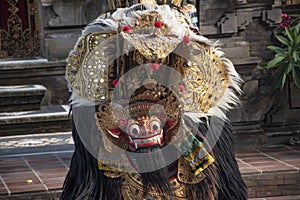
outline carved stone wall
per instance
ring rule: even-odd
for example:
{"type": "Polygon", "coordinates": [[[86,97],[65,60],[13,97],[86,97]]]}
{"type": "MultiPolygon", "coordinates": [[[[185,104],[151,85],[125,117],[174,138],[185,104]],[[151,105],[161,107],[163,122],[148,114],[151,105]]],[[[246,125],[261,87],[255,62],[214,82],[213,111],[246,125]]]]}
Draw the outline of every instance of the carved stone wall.
{"type": "Polygon", "coordinates": [[[109,10],[107,6],[106,1],[90,0],[42,0],[43,27],[44,27],[43,35],[44,39],[44,43],[43,56],[50,60],[54,60],[65,59],[79,37],[84,26],[90,22],[94,19],[100,14],[105,12],[109,10]]]}
{"type": "Polygon", "coordinates": [[[234,63],[236,68],[241,75],[244,81],[242,87],[243,91],[243,95],[241,96],[242,104],[239,108],[229,113],[230,118],[234,125],[234,129],[236,134],[235,138],[238,148],[256,147],[277,144],[288,143],[290,138],[295,135],[300,126],[300,112],[299,103],[300,91],[288,84],[286,88],[281,92],[273,88],[273,77],[271,71],[266,70],[260,66],[260,62],[268,60],[275,55],[265,47],[274,43],[274,29],[281,20],[281,12],[294,13],[299,13],[300,5],[292,5],[282,6],[281,1],[263,0],[252,0],[220,1],[216,0],[212,2],[204,1],[200,7],[200,31],[208,37],[219,40],[225,53],[234,63]]]}
{"type": "Polygon", "coordinates": [[[29,58],[41,55],[40,54],[39,22],[38,0],[1,0],[0,3],[1,12],[0,13],[0,59],[19,58],[29,58]]]}
{"type": "MultiPolygon", "coordinates": [[[[266,125],[286,120],[282,112],[287,113],[291,110],[290,106],[278,106],[290,102],[298,107],[294,97],[289,99],[277,97],[281,95],[273,89],[273,78],[271,73],[259,66],[261,62],[267,60],[273,56],[272,52],[265,48],[274,42],[273,30],[277,23],[281,21],[281,15],[282,9],[280,0],[201,0],[198,6],[199,10],[199,21],[201,33],[209,38],[219,40],[225,53],[234,63],[238,71],[244,80],[242,87],[244,92],[241,98],[243,102],[241,107],[230,113],[230,117],[234,124],[237,131],[244,130],[248,133],[250,129],[257,133],[263,133],[266,125]]],[[[90,0],[43,0],[43,20],[45,43],[45,57],[51,60],[60,59],[65,59],[79,37],[84,26],[99,15],[99,14],[109,10],[106,1],[90,0]]],[[[296,117],[290,115],[289,120],[296,117]]]]}

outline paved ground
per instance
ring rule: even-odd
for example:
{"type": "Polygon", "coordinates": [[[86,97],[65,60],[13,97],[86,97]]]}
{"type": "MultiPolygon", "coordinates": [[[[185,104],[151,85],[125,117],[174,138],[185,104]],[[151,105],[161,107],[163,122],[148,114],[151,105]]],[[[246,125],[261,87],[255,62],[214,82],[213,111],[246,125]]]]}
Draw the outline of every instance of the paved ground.
{"type": "Polygon", "coordinates": [[[252,198],[248,200],[298,200],[300,199],[300,195],[295,195],[297,196],[282,196],[274,197],[258,198],[252,198]]]}
{"type": "MultiPolygon", "coordinates": [[[[57,134],[50,134],[0,138],[0,199],[56,199],[60,192],[66,174],[69,168],[68,168],[73,149],[73,145],[70,133],[61,133],[57,134]]],[[[249,188],[250,195],[253,197],[258,196],[278,196],[280,197],[257,198],[251,200],[291,200],[300,199],[300,177],[299,173],[300,169],[300,146],[283,146],[271,148],[262,149],[240,150],[236,152],[236,157],[242,174],[249,188]],[[290,190],[292,196],[287,195],[290,190]]]]}

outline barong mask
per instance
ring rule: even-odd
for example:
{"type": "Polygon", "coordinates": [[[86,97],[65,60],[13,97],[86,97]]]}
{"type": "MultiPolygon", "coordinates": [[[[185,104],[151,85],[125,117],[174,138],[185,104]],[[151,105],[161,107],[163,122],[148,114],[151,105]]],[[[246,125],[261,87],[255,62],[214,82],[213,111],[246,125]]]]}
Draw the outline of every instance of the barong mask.
{"type": "MultiPolygon", "coordinates": [[[[188,18],[179,10],[173,9],[165,5],[138,4],[129,8],[117,9],[113,14],[108,13],[99,17],[93,22],[93,26],[88,26],[79,40],[74,50],[69,54],[67,69],[67,76],[73,96],[71,101],[74,105],[84,100],[94,102],[97,106],[95,115],[98,127],[103,136],[103,149],[99,149],[102,154],[113,155],[112,143],[122,150],[135,152],[139,149],[155,146],[162,147],[172,143],[175,137],[191,142],[184,147],[175,141],[174,145],[196,171],[200,173],[205,167],[199,169],[199,163],[206,167],[214,161],[203,149],[200,141],[190,133],[184,122],[187,117],[196,124],[201,123],[200,117],[216,116],[225,119],[225,112],[238,102],[236,94],[240,92],[239,85],[240,78],[230,61],[223,57],[223,53],[208,39],[199,35],[188,18]],[[202,162],[205,157],[206,163],[202,162]]],[[[113,163],[117,169],[127,168],[121,165],[122,159],[115,161],[108,161],[113,163]]],[[[99,169],[112,170],[103,165],[104,158],[102,156],[99,160],[99,169]]]]}

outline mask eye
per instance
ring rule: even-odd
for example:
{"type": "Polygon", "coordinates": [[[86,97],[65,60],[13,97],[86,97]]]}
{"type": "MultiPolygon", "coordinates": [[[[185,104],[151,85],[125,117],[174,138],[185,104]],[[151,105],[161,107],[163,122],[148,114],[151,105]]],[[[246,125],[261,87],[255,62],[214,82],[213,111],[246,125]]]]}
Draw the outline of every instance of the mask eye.
{"type": "Polygon", "coordinates": [[[150,122],[150,126],[151,130],[156,131],[160,130],[161,128],[160,122],[156,120],[154,120],[150,122]]]}
{"type": "Polygon", "coordinates": [[[129,130],[129,134],[131,135],[135,135],[139,134],[140,130],[139,126],[136,124],[132,124],[134,125],[130,125],[129,130]]]}

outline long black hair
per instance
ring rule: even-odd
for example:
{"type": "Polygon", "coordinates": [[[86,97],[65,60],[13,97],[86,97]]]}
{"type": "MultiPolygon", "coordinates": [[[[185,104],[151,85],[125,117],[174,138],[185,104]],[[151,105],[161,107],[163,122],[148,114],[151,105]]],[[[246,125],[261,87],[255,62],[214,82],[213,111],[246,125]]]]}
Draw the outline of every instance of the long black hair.
{"type": "MultiPolygon", "coordinates": [[[[206,178],[198,184],[188,186],[192,194],[193,199],[202,200],[214,199],[223,200],[247,200],[247,193],[245,184],[241,176],[234,154],[231,126],[229,122],[225,122],[216,118],[215,123],[222,123],[222,132],[216,143],[211,150],[210,154],[215,158],[215,162],[204,171],[206,178]]],[[[99,170],[97,160],[86,148],[83,143],[73,122],[72,134],[75,145],[75,151],[72,157],[70,168],[63,186],[63,191],[60,200],[79,200],[83,199],[90,200],[122,200],[121,188],[122,178],[109,178],[103,175],[103,171],[99,170]]],[[[147,190],[147,185],[157,185],[162,188],[168,190],[169,186],[166,181],[153,181],[151,177],[158,177],[167,180],[161,169],[156,172],[153,172],[142,174],[143,179],[145,186],[145,190],[147,190]]],[[[214,131],[208,131],[207,123],[203,123],[198,126],[198,137],[204,141],[208,134],[214,134],[214,131]]],[[[186,119],[186,124],[192,126],[193,122],[186,119]]]]}

